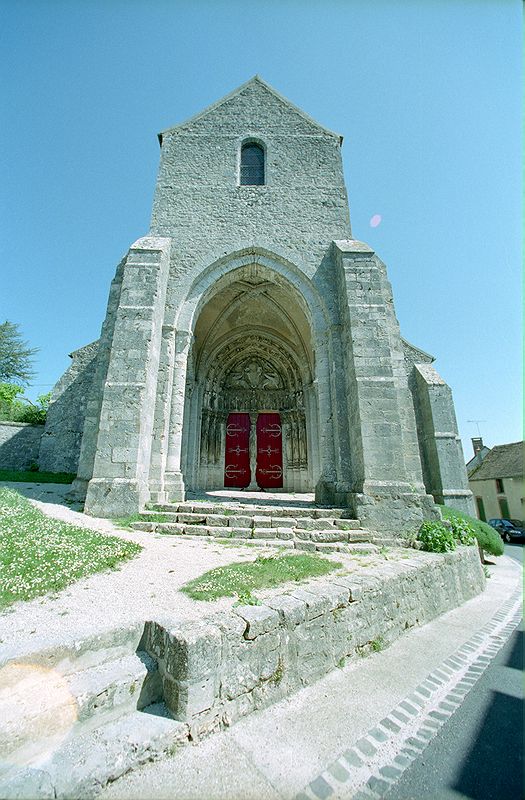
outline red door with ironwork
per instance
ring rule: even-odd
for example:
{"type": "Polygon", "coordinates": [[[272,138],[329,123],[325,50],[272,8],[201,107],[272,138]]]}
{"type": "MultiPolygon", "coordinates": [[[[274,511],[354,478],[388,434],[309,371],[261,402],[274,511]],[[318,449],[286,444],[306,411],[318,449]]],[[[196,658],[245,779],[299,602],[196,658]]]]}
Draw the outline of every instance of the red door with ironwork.
{"type": "Polygon", "coordinates": [[[250,427],[250,418],[248,413],[229,413],[227,421],[226,432],[225,455],[224,487],[246,488],[251,480],[249,447],[250,427]]]}
{"type": "Polygon", "coordinates": [[[262,413],[258,416],[256,429],[257,435],[257,458],[256,481],[261,488],[281,488],[283,484],[282,433],[280,415],[276,413],[262,413]]]}

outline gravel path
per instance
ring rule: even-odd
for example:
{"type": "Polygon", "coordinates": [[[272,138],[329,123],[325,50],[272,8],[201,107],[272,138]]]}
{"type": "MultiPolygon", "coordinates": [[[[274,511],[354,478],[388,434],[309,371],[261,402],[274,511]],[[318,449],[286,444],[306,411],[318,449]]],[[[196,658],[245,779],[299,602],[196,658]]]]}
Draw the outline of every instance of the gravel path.
{"type": "MultiPolygon", "coordinates": [[[[103,632],[155,619],[191,620],[213,611],[230,607],[235,598],[223,598],[212,602],[194,601],[179,591],[182,585],[210,569],[240,560],[252,560],[262,551],[258,548],[239,546],[226,546],[207,538],[192,539],[118,529],[110,520],[89,517],[65,505],[69,485],[47,484],[5,484],[28,497],[48,516],[139,543],[144,547],[138,556],[122,564],[117,570],[98,573],[78,581],[54,595],[48,594],[30,601],[15,603],[0,613],[0,664],[10,659],[60,644],[67,644],[103,632]]],[[[381,560],[377,555],[360,559],[337,553],[333,557],[350,569],[368,569],[381,566],[381,560]]]]}
{"type": "Polygon", "coordinates": [[[212,568],[243,559],[254,559],[254,549],[229,547],[204,539],[198,540],[118,529],[110,520],[89,517],[60,503],[71,487],[47,484],[37,491],[25,484],[9,485],[27,496],[46,496],[46,500],[33,500],[34,504],[50,517],[139,543],[143,548],[141,553],[115,570],[95,574],[78,581],[54,595],[48,594],[27,602],[17,602],[0,613],[0,664],[10,658],[108,630],[158,617],[170,616],[177,620],[197,618],[211,608],[217,609],[231,605],[232,599],[197,603],[180,592],[179,588],[189,580],[212,568]]]}

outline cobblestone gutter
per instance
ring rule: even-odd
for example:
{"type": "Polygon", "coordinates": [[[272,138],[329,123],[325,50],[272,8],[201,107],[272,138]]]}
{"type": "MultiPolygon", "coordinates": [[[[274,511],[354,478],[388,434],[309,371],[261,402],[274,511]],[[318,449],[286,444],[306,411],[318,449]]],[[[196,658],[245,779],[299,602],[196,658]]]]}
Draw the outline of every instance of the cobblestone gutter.
{"type": "Polygon", "coordinates": [[[346,575],[322,581],[312,581],[307,586],[267,598],[262,605],[237,607],[190,624],[176,626],[158,620],[147,624],[141,647],[157,660],[166,704],[175,718],[189,725],[190,738],[197,739],[281,698],[310,683],[346,661],[388,645],[409,628],[426,623],[442,613],[458,606],[484,589],[485,580],[476,547],[463,547],[452,553],[441,555],[415,553],[405,560],[385,564],[379,577],[346,575]]]}

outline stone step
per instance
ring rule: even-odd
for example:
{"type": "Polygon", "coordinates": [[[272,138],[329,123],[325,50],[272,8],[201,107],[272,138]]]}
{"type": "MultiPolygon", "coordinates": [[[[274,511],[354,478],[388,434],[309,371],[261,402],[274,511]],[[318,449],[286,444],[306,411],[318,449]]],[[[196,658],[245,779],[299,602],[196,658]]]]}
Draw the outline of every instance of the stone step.
{"type": "Polygon", "coordinates": [[[0,751],[7,760],[29,760],[46,750],[50,743],[61,739],[61,735],[80,725],[93,727],[101,724],[100,719],[108,721],[148,706],[162,698],[162,687],[156,661],[146,653],[129,653],[115,660],[84,668],[66,675],[57,670],[42,669],[33,665],[14,664],[5,668],[5,674],[10,674],[11,687],[9,700],[4,708],[0,723],[0,751]]]}
{"type": "Polygon", "coordinates": [[[136,652],[139,648],[145,624],[138,619],[115,629],[111,628],[88,635],[76,635],[73,630],[70,635],[58,641],[48,632],[31,640],[31,650],[23,651],[15,644],[1,648],[0,656],[0,669],[11,663],[24,664],[45,670],[53,670],[66,677],[71,674],[110,662],[114,662],[136,652]]]}
{"type": "Polygon", "coordinates": [[[184,526],[193,525],[215,527],[242,528],[277,528],[281,527],[298,528],[309,530],[324,530],[330,528],[336,528],[342,530],[351,530],[360,529],[359,521],[352,519],[343,519],[331,516],[313,518],[304,516],[300,517],[277,515],[242,514],[232,513],[227,509],[222,514],[189,512],[142,512],[143,520],[133,524],[134,529],[147,531],[154,530],[153,525],[164,524],[180,524],[184,526]],[[155,517],[159,516],[158,523],[155,517]]]}
{"type": "Polygon", "coordinates": [[[162,513],[169,514],[180,513],[199,514],[205,516],[213,514],[222,515],[241,515],[267,517],[291,517],[296,519],[309,518],[313,519],[324,518],[342,519],[352,521],[350,510],[346,508],[281,506],[259,506],[250,504],[234,503],[208,503],[184,502],[182,503],[174,503],[154,504],[144,513],[162,513]]]}
{"type": "Polygon", "coordinates": [[[137,766],[155,760],[188,741],[189,730],[188,725],[173,719],[163,703],[157,703],[104,724],[92,730],[87,730],[81,725],[76,728],[56,747],[51,758],[37,759],[33,762],[11,760],[3,762],[0,772],[0,796],[5,800],[14,800],[20,798],[56,798],[60,800],[67,798],[93,798],[104,786],[137,766]]]}
{"type": "Polygon", "coordinates": [[[185,524],[176,522],[148,523],[132,523],[133,528],[137,530],[145,530],[166,535],[176,535],[190,537],[209,537],[255,541],[259,540],[306,541],[326,544],[339,542],[350,543],[371,543],[372,536],[368,531],[361,529],[344,530],[336,527],[307,529],[300,527],[220,527],[204,524],[185,524]]]}
{"type": "Polygon", "coordinates": [[[141,709],[162,699],[162,687],[156,661],[142,650],[111,662],[72,674],[68,681],[70,690],[77,703],[78,717],[80,721],[99,713],[107,711],[113,711],[118,707],[123,714],[127,710],[141,709]]]}

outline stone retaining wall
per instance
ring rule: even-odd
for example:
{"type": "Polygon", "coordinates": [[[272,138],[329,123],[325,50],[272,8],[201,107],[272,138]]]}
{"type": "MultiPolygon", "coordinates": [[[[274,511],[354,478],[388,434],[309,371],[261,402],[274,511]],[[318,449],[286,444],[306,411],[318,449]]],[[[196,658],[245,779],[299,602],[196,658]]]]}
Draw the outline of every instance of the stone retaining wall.
{"type": "Polygon", "coordinates": [[[40,443],[45,426],[19,422],[1,421],[0,426],[0,469],[27,470],[33,464],[38,464],[40,443]]]}
{"type": "Polygon", "coordinates": [[[153,621],[147,625],[142,646],[157,660],[162,679],[164,699],[176,719],[189,723],[191,737],[197,739],[283,697],[312,682],[349,659],[389,644],[409,628],[423,624],[483,591],[485,580],[476,547],[463,547],[454,552],[441,555],[416,552],[403,561],[386,562],[379,576],[349,575],[308,582],[307,588],[298,587],[284,594],[277,594],[257,606],[239,606],[196,623],[177,625],[153,621]]]}

